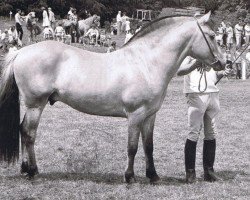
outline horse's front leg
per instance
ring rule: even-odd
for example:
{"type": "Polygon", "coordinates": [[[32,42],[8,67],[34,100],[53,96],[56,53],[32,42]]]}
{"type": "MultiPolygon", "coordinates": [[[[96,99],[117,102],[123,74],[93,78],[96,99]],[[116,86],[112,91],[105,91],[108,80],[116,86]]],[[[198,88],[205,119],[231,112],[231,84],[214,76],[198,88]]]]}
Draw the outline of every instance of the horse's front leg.
{"type": "Polygon", "coordinates": [[[140,134],[140,127],[141,123],[139,123],[137,119],[134,119],[134,117],[130,117],[129,119],[128,136],[127,155],[128,153],[127,164],[127,168],[125,172],[125,181],[128,183],[132,182],[130,181],[135,181],[134,172],[134,159],[137,152],[138,147],[138,143],[140,134]]]}
{"type": "Polygon", "coordinates": [[[34,177],[34,175],[38,174],[38,170],[36,162],[34,147],[35,140],[36,138],[36,134],[40,118],[43,108],[39,107],[40,108],[28,108],[26,112],[23,120],[21,126],[21,133],[22,153],[22,158],[21,173],[27,173],[30,178],[34,177]]]}
{"type": "Polygon", "coordinates": [[[143,123],[142,128],[141,135],[142,133],[142,141],[145,155],[146,167],[146,175],[150,180],[151,183],[155,183],[159,181],[160,181],[160,179],[156,172],[154,164],[153,153],[153,133],[156,114],[155,114],[146,118],[143,123]]]}

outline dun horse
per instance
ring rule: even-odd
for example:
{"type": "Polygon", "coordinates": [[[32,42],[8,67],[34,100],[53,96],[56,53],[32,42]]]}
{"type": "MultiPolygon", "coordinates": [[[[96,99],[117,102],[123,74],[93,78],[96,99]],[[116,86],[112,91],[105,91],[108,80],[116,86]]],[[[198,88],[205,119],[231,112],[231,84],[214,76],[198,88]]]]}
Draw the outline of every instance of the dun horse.
{"type": "Polygon", "coordinates": [[[77,48],[53,41],[47,41],[31,45],[23,48],[17,52],[7,55],[0,86],[0,159],[11,163],[17,161],[19,154],[19,131],[21,135],[22,159],[21,172],[26,173],[31,177],[38,173],[34,147],[38,125],[43,110],[48,102],[53,103],[60,101],[79,111],[94,115],[104,116],[123,117],[128,119],[128,142],[127,151],[128,155],[127,166],[125,173],[125,181],[130,182],[134,177],[134,159],[137,152],[139,137],[141,133],[146,160],[146,176],[153,182],[160,181],[154,166],[153,153],[153,130],[157,111],[159,110],[166,95],[167,86],[185,57],[189,55],[202,61],[209,65],[213,64],[214,70],[221,70],[225,65],[226,61],[217,46],[212,29],[208,26],[210,12],[197,20],[192,17],[166,17],[159,19],[145,27],[139,32],[122,48],[109,54],[102,54],[85,51],[77,48]],[[19,124],[19,92],[27,109],[21,125],[19,124]]]}

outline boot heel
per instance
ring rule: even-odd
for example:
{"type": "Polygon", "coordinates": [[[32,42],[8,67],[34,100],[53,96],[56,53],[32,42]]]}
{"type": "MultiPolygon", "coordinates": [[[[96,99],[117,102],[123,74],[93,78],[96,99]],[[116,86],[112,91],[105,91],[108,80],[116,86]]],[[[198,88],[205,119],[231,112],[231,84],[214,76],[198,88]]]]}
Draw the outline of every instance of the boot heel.
{"type": "Polygon", "coordinates": [[[186,183],[191,184],[196,182],[196,173],[194,169],[188,169],[186,172],[186,183]]]}

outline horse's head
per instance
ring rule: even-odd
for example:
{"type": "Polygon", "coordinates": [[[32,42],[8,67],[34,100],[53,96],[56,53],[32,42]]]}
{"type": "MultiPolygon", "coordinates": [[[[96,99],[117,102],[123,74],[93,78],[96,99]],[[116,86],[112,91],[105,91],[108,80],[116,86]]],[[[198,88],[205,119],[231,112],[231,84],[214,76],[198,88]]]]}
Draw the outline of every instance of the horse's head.
{"type": "Polygon", "coordinates": [[[35,18],[35,12],[31,12],[28,14],[31,18],[35,18]]]}
{"type": "Polygon", "coordinates": [[[95,14],[94,16],[93,14],[93,23],[98,26],[100,25],[100,16],[99,16],[95,14]]]}
{"type": "Polygon", "coordinates": [[[200,60],[206,64],[210,66],[215,69],[214,70],[218,71],[224,69],[226,64],[226,59],[220,48],[219,48],[215,39],[215,34],[214,32],[209,25],[210,17],[211,13],[210,12],[205,15],[197,19],[196,19],[195,23],[196,31],[193,31],[194,33],[193,41],[191,49],[191,56],[200,60]]]}

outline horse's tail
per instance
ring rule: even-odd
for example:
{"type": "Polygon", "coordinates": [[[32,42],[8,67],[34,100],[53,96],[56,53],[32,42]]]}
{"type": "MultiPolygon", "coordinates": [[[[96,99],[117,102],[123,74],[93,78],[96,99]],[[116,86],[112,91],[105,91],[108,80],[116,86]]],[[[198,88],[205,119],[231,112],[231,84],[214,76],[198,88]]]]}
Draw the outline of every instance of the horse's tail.
{"type": "Polygon", "coordinates": [[[9,163],[14,163],[18,160],[19,156],[19,135],[20,113],[19,91],[15,80],[13,66],[13,62],[17,56],[17,52],[13,52],[8,54],[5,58],[5,62],[3,67],[1,70],[2,72],[0,80],[0,161],[5,161],[9,163]]]}

